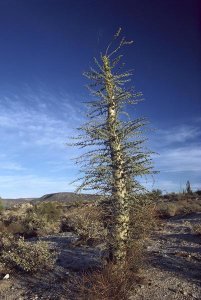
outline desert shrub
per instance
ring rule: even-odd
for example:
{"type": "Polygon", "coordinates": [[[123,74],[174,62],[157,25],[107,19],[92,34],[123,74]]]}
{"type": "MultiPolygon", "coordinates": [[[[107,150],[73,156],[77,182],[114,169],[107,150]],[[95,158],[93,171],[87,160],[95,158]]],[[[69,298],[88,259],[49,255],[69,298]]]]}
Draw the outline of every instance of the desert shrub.
{"type": "Polygon", "coordinates": [[[85,243],[90,243],[92,244],[97,243],[105,239],[106,234],[106,230],[103,225],[102,218],[102,214],[100,208],[93,206],[85,204],[85,205],[75,208],[71,210],[66,214],[65,219],[62,224],[63,229],[74,231],[75,233],[79,235],[81,241],[85,243]]]}
{"type": "Polygon", "coordinates": [[[45,230],[47,227],[47,223],[45,219],[40,216],[39,216],[33,211],[29,213],[28,213],[26,217],[22,220],[22,224],[23,224],[25,230],[24,231],[24,235],[26,238],[31,237],[39,236],[41,234],[39,234],[41,229],[45,230]]]}
{"type": "Polygon", "coordinates": [[[181,194],[181,193],[177,195],[177,198],[172,201],[171,200],[165,203],[159,203],[157,206],[157,211],[160,217],[171,217],[177,215],[183,215],[191,213],[200,212],[201,212],[201,199],[197,197],[197,198],[193,195],[188,196],[190,195],[181,194]]]}
{"type": "Polygon", "coordinates": [[[137,239],[132,241],[130,246],[128,250],[127,251],[127,265],[129,268],[131,270],[136,274],[143,268],[145,264],[146,258],[145,244],[146,244],[144,239],[142,237],[141,239],[137,239]]]}
{"type": "Polygon", "coordinates": [[[115,264],[109,263],[102,270],[98,270],[88,273],[84,273],[77,283],[76,287],[77,286],[79,294],[77,299],[95,300],[127,300],[131,294],[132,291],[137,282],[140,282],[140,278],[136,274],[132,272],[128,264],[127,264],[119,269],[115,264]]]}
{"type": "Polygon", "coordinates": [[[163,196],[162,195],[162,190],[158,189],[153,189],[152,192],[153,195],[157,197],[163,196]]]}
{"type": "Polygon", "coordinates": [[[32,273],[35,272],[46,269],[51,269],[55,262],[56,257],[54,253],[50,251],[47,243],[42,241],[34,243],[28,242],[22,238],[16,239],[11,233],[6,235],[1,235],[0,241],[1,243],[0,258],[0,262],[10,269],[14,269],[32,273]]]}
{"type": "Polygon", "coordinates": [[[1,214],[0,219],[0,232],[6,233],[17,234],[23,234],[25,230],[25,229],[22,223],[22,219],[20,216],[16,216],[15,213],[15,211],[10,210],[6,210],[1,214]]]}
{"type": "Polygon", "coordinates": [[[195,224],[191,226],[192,230],[193,233],[197,235],[201,235],[201,224],[195,224]]]}
{"type": "Polygon", "coordinates": [[[0,232],[4,232],[5,228],[5,225],[3,221],[0,221],[0,232]]]}
{"type": "Polygon", "coordinates": [[[158,209],[158,213],[160,217],[172,217],[176,215],[177,214],[178,206],[177,208],[176,204],[172,203],[166,203],[168,204],[163,204],[159,205],[158,209]]]}
{"type": "Polygon", "coordinates": [[[185,215],[190,213],[201,212],[201,201],[198,199],[197,201],[196,198],[187,196],[188,197],[183,196],[185,197],[181,198],[174,202],[174,204],[176,207],[176,215],[185,215]]]}
{"type": "Polygon", "coordinates": [[[44,202],[35,206],[34,210],[36,214],[40,217],[44,218],[49,223],[57,222],[60,219],[61,215],[61,209],[59,208],[57,203],[53,202],[44,202]]]}
{"type": "Polygon", "coordinates": [[[47,222],[46,218],[39,216],[35,213],[31,213],[22,221],[25,229],[23,234],[26,238],[28,237],[43,236],[45,235],[59,232],[60,225],[58,224],[60,223],[47,222]]]}
{"type": "Polygon", "coordinates": [[[26,237],[37,236],[41,236],[54,233],[59,232],[60,224],[61,209],[57,207],[56,203],[49,202],[45,202],[36,205],[31,209],[28,211],[26,216],[22,221],[22,223],[25,229],[24,233],[26,237]]]}
{"type": "Polygon", "coordinates": [[[131,222],[130,226],[131,230],[129,248],[127,251],[127,263],[130,269],[136,273],[143,267],[146,257],[145,249],[146,241],[147,237],[151,234],[158,225],[158,221],[156,213],[156,207],[152,200],[154,199],[147,198],[146,195],[141,197],[136,201],[132,207],[131,214],[131,222]]]}
{"type": "MultiPolygon", "coordinates": [[[[1,211],[3,211],[4,208],[3,202],[1,201],[1,199],[0,199],[0,213],[1,213],[1,211]]],[[[1,198],[1,197],[0,197],[1,198]]]]}
{"type": "Polygon", "coordinates": [[[201,201],[197,201],[194,199],[189,198],[188,200],[188,198],[182,201],[178,201],[177,205],[178,207],[178,214],[186,214],[196,212],[201,212],[201,201]]]}
{"type": "Polygon", "coordinates": [[[156,226],[157,225],[156,214],[156,210],[155,205],[149,202],[145,201],[139,201],[132,207],[131,216],[131,229],[132,239],[136,240],[137,239],[145,239],[153,230],[156,226]]]}
{"type": "Polygon", "coordinates": [[[52,233],[59,232],[60,226],[60,222],[61,210],[56,203],[47,203],[45,202],[34,205],[28,203],[20,205],[11,209],[4,211],[1,215],[0,228],[2,232],[6,232],[14,234],[19,234],[27,238],[28,237],[41,236],[52,233]]]}
{"type": "Polygon", "coordinates": [[[65,216],[62,218],[60,226],[60,232],[76,232],[76,230],[74,222],[71,221],[71,217],[69,216],[69,212],[67,217],[65,216]]]}
{"type": "Polygon", "coordinates": [[[24,227],[20,222],[10,223],[6,226],[4,222],[1,221],[0,224],[0,232],[8,233],[13,234],[23,234],[25,232],[25,228],[24,227]]]}

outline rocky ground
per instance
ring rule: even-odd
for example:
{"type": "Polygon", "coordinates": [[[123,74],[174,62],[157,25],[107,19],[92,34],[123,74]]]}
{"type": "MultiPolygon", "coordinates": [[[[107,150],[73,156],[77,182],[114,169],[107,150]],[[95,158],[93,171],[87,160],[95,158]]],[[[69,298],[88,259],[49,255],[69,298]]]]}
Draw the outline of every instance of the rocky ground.
{"type": "MultiPolygon", "coordinates": [[[[201,223],[201,213],[195,213],[190,215],[181,217],[173,217],[163,222],[161,227],[147,242],[148,261],[146,267],[142,273],[143,283],[137,285],[133,294],[129,300],[137,300],[142,299],[147,300],[151,299],[155,300],[172,299],[184,300],[195,299],[201,299],[201,237],[193,234],[191,228],[192,224],[201,223]]],[[[75,279],[80,270],[85,270],[100,265],[101,255],[101,250],[97,248],[73,246],[77,237],[70,233],[52,236],[48,236],[42,239],[49,242],[50,246],[60,251],[55,269],[51,272],[46,272],[42,270],[40,274],[32,276],[28,275],[14,275],[10,274],[10,279],[5,279],[0,281],[0,299],[10,300],[55,299],[61,300],[68,299],[76,299],[76,283],[75,279]]]]}
{"type": "Polygon", "coordinates": [[[173,217],[167,221],[165,223],[162,229],[155,233],[153,237],[149,240],[147,248],[149,256],[147,267],[144,271],[145,280],[145,284],[137,286],[133,300],[144,299],[152,299],[156,300],[169,299],[167,300],[176,299],[182,300],[185,299],[201,299],[201,236],[192,234],[191,225],[201,222],[201,213],[180,217],[173,217]]]}

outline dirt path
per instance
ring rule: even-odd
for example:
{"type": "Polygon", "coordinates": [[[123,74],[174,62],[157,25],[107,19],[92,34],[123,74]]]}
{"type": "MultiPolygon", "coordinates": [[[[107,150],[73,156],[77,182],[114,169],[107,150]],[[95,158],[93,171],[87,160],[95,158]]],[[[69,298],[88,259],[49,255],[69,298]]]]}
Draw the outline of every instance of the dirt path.
{"type": "MultiPolygon", "coordinates": [[[[155,233],[153,237],[147,241],[148,261],[147,266],[143,272],[144,279],[144,283],[137,286],[133,295],[129,300],[138,300],[142,299],[147,300],[161,300],[165,299],[169,300],[176,299],[180,300],[201,299],[201,238],[192,234],[190,228],[191,224],[201,222],[201,214],[198,213],[183,217],[174,217],[165,222],[161,229],[155,233]]],[[[53,300],[76,300],[68,289],[77,288],[73,282],[74,274],[81,269],[84,270],[99,265],[101,260],[101,253],[98,248],[82,247],[73,247],[72,242],[76,240],[76,236],[70,233],[61,235],[49,236],[42,239],[49,242],[50,246],[53,248],[59,249],[60,253],[55,268],[52,272],[41,272],[40,274],[32,276],[28,275],[11,275],[10,280],[0,280],[0,300],[32,300],[36,299],[53,300]]]]}

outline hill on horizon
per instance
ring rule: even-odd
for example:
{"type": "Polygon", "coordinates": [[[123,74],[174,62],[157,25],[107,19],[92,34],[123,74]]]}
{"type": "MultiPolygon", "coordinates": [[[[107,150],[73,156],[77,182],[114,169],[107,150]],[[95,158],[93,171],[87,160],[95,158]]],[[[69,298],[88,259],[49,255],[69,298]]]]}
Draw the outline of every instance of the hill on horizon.
{"type": "Polygon", "coordinates": [[[88,194],[79,194],[71,192],[60,192],[56,193],[46,194],[41,197],[35,198],[13,198],[15,199],[9,198],[2,198],[1,200],[4,206],[7,207],[17,204],[19,204],[27,202],[45,202],[49,201],[66,202],[86,201],[93,201],[93,200],[98,198],[98,195],[88,194]]]}

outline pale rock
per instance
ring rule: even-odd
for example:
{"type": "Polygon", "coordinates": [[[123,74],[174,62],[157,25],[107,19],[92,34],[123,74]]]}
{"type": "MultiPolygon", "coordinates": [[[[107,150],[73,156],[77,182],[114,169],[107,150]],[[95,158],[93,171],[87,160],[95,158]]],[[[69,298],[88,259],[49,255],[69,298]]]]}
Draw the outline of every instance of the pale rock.
{"type": "Polygon", "coordinates": [[[10,276],[11,275],[7,274],[3,277],[4,280],[5,278],[5,280],[10,278],[10,276]]]}

